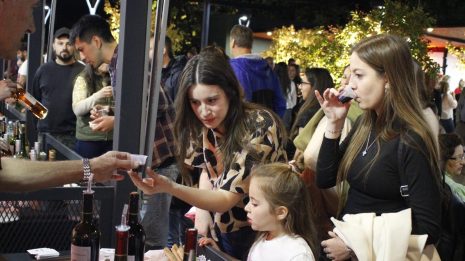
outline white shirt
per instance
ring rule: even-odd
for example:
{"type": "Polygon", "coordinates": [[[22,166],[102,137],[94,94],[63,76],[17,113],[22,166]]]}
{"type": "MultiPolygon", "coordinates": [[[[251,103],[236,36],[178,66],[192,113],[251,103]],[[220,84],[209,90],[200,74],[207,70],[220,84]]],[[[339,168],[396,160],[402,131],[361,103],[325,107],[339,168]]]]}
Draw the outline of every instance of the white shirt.
{"type": "Polygon", "coordinates": [[[314,261],[315,259],[311,250],[308,244],[302,237],[298,236],[283,235],[268,241],[265,237],[259,238],[253,245],[250,250],[247,261],[314,261]]]}
{"type": "Polygon", "coordinates": [[[27,70],[28,60],[26,59],[21,65],[18,70],[18,74],[22,75],[27,76],[27,70]]]}
{"type": "Polygon", "coordinates": [[[454,110],[457,106],[457,101],[450,93],[446,93],[442,98],[442,111],[440,119],[452,119],[453,117],[453,108],[454,110]]]}
{"type": "Polygon", "coordinates": [[[293,109],[297,103],[297,96],[296,85],[294,81],[291,81],[290,89],[288,91],[286,98],[286,109],[293,109]]]}

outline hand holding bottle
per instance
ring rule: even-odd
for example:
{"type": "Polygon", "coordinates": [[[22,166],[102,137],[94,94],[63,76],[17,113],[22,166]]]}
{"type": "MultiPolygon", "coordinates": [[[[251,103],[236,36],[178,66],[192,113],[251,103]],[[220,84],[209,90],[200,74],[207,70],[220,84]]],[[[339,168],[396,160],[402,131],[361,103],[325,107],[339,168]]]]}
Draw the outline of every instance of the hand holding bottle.
{"type": "Polygon", "coordinates": [[[10,80],[0,80],[0,101],[10,97],[15,93],[18,85],[10,80]]]}

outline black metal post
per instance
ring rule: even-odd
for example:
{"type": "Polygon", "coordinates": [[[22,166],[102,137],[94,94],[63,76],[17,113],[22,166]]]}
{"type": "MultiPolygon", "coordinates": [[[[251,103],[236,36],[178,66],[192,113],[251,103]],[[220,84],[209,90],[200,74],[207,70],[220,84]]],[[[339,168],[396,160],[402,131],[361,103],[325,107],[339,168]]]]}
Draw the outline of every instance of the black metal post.
{"type": "Polygon", "coordinates": [[[209,33],[210,19],[210,15],[211,5],[210,0],[204,0],[203,7],[203,17],[202,22],[201,41],[201,49],[205,48],[208,44],[209,33]]]}
{"type": "MultiPolygon", "coordinates": [[[[143,92],[144,88],[147,84],[148,64],[147,47],[147,36],[149,28],[147,21],[152,2],[151,0],[139,1],[123,0],[121,3],[121,13],[120,40],[118,49],[117,78],[115,89],[115,118],[113,142],[113,148],[117,150],[124,151],[136,154],[140,152],[140,140],[141,126],[145,121],[142,117],[144,109],[140,102],[147,97],[143,97],[143,92]]],[[[116,184],[115,201],[115,205],[113,219],[114,224],[120,221],[122,207],[128,200],[128,194],[136,189],[131,180],[127,179],[116,184]]]]}
{"type": "MultiPolygon", "coordinates": [[[[53,50],[54,32],[56,13],[57,0],[52,0],[50,8],[49,28],[48,40],[47,45],[47,62],[52,61],[53,55],[52,56],[53,50]]],[[[44,23],[45,25],[45,21],[44,19],[44,23]]]]}
{"type": "MultiPolygon", "coordinates": [[[[44,27],[44,12],[45,0],[39,1],[37,5],[34,9],[34,20],[36,31],[28,36],[28,57],[27,78],[26,89],[28,92],[32,92],[32,84],[35,73],[39,67],[42,63],[43,59],[43,52],[44,36],[45,32],[44,27]]],[[[30,112],[26,112],[26,120],[27,136],[29,143],[33,145],[36,140],[37,142],[37,119],[30,112]]]]}

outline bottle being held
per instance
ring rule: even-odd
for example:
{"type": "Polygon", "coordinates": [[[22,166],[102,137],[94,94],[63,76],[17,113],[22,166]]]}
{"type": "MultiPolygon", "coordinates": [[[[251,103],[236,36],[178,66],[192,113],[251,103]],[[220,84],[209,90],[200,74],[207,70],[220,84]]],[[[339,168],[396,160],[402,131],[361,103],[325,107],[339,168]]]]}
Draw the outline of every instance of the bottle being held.
{"type": "Polygon", "coordinates": [[[186,230],[185,240],[186,240],[184,248],[184,254],[183,261],[194,261],[196,260],[196,256],[197,236],[198,233],[196,228],[190,228],[186,230]]]}
{"type": "Polygon", "coordinates": [[[33,115],[40,119],[44,119],[47,115],[48,113],[48,109],[44,106],[31,95],[22,88],[17,88],[16,92],[11,96],[14,98],[22,105],[32,112],[33,115]]]}
{"type": "Polygon", "coordinates": [[[129,231],[128,246],[128,261],[140,261],[144,260],[145,246],[145,236],[146,238],[145,232],[142,226],[139,221],[139,196],[138,192],[131,192],[130,194],[129,203],[128,224],[130,227],[129,231]]]}
{"type": "Polygon", "coordinates": [[[93,221],[93,191],[83,191],[83,204],[81,222],[79,223],[73,228],[71,242],[71,261],[99,261],[100,240],[100,231],[95,225],[93,221]]]}

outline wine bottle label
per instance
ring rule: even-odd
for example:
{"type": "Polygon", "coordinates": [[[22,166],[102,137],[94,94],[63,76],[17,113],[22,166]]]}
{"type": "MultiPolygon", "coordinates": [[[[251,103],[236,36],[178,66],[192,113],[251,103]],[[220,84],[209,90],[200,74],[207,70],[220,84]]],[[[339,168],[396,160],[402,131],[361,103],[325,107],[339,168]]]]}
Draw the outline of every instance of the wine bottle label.
{"type": "Polygon", "coordinates": [[[85,247],[77,246],[73,244],[71,244],[71,261],[87,261],[91,260],[91,247],[85,247]]]}
{"type": "Polygon", "coordinates": [[[135,256],[129,255],[127,257],[127,261],[135,261],[135,256]]]}
{"type": "Polygon", "coordinates": [[[30,101],[32,107],[33,106],[37,103],[37,100],[30,94],[26,92],[24,95],[26,99],[30,101]]]}

